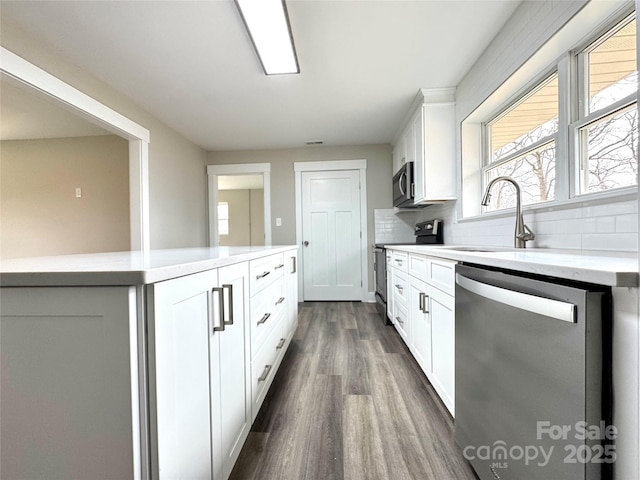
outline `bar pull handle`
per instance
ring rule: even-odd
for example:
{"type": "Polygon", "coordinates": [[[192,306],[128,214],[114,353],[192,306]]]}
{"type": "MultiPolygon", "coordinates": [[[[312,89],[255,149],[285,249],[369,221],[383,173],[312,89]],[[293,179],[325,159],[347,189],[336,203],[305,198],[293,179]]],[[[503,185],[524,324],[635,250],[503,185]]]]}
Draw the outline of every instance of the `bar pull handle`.
{"type": "Polygon", "coordinates": [[[404,321],[401,320],[400,317],[396,316],[396,318],[397,322],[401,324],[402,325],[404,325],[404,321]]]}
{"type": "Polygon", "coordinates": [[[264,370],[262,374],[258,379],[258,382],[262,382],[266,380],[271,370],[272,366],[273,365],[266,365],[264,370]]]}
{"type": "Polygon", "coordinates": [[[233,325],[234,321],[233,302],[233,284],[223,284],[222,287],[223,290],[228,289],[229,294],[228,295],[228,313],[229,319],[228,321],[223,319],[223,323],[226,327],[226,325],[233,325]]]}
{"type": "Polygon", "coordinates": [[[425,294],[421,292],[419,294],[419,308],[423,313],[424,311],[424,300],[425,294]]]}
{"type": "MultiPolygon", "coordinates": [[[[212,296],[218,294],[219,313],[218,318],[220,319],[220,323],[216,326],[215,320],[216,316],[212,308],[213,324],[213,332],[223,332],[225,329],[225,324],[224,319],[225,315],[224,302],[224,288],[214,287],[212,290],[212,296]]],[[[213,297],[212,302],[213,304],[213,297]]]]}
{"type": "Polygon", "coordinates": [[[291,256],[292,264],[292,269],[291,273],[296,273],[297,271],[297,259],[294,255],[292,258],[291,256]]]}
{"type": "Polygon", "coordinates": [[[401,292],[403,291],[403,287],[401,285],[397,284],[394,286],[401,292]]]}
{"type": "Polygon", "coordinates": [[[420,300],[419,301],[419,307],[422,312],[426,314],[430,313],[429,312],[427,305],[429,298],[429,296],[422,292],[419,295],[420,300]]]}
{"type": "Polygon", "coordinates": [[[271,273],[270,271],[266,271],[261,274],[256,276],[256,280],[258,280],[265,277],[271,273]]]}
{"type": "Polygon", "coordinates": [[[573,304],[507,289],[498,287],[480,282],[456,273],[456,282],[459,286],[468,291],[491,300],[526,311],[553,318],[570,323],[575,323],[577,307],[573,304]]]}
{"type": "Polygon", "coordinates": [[[266,313],[257,323],[257,325],[259,325],[264,324],[271,315],[270,313],[266,313]]]}
{"type": "Polygon", "coordinates": [[[286,340],[284,339],[286,338],[281,338],[277,346],[276,345],[276,350],[282,349],[286,340]]]}
{"type": "Polygon", "coordinates": [[[278,301],[275,302],[275,305],[278,305],[282,303],[285,299],[285,297],[280,297],[278,301]]]}
{"type": "Polygon", "coordinates": [[[284,264],[281,264],[277,266],[274,268],[276,270],[284,267],[284,264]]]}

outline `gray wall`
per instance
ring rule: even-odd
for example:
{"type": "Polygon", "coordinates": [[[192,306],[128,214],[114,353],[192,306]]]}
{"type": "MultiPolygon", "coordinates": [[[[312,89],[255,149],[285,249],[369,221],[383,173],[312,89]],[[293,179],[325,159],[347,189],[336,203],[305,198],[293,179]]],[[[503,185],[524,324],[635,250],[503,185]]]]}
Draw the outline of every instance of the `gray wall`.
{"type": "Polygon", "coordinates": [[[0,39],[3,47],[8,49],[148,129],[150,133],[149,155],[150,235],[151,248],[197,247],[207,245],[206,176],[204,165],[206,154],[204,150],[197,146],[144,110],[132,100],[49,50],[47,46],[11,25],[3,26],[0,39]]]}
{"type": "Polygon", "coordinates": [[[392,148],[389,144],[334,147],[313,147],[290,149],[208,152],[207,164],[271,163],[271,213],[272,245],[290,245],[296,242],[294,162],[343,160],[367,159],[367,213],[369,246],[367,250],[369,270],[369,290],[373,292],[372,245],[374,238],[374,208],[389,208],[392,203],[391,181],[392,175],[392,148]],[[282,217],[282,226],[276,228],[274,220],[282,217]]]}
{"type": "Polygon", "coordinates": [[[0,143],[0,241],[0,258],[5,258],[130,250],[128,142],[120,137],[110,135],[73,138],[4,141],[0,143]],[[75,187],[82,187],[82,198],[75,198],[75,187]]]}
{"type": "Polygon", "coordinates": [[[250,189],[241,189],[237,190],[218,190],[218,202],[227,202],[229,207],[229,235],[219,235],[219,246],[257,246],[264,245],[264,190],[260,189],[248,190],[250,189]]]}

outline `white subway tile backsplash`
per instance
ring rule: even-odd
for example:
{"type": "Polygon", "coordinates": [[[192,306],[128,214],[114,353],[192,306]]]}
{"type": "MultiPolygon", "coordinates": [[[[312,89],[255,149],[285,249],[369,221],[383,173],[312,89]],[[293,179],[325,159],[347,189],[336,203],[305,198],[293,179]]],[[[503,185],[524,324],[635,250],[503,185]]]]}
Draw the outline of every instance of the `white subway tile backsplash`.
{"type": "Polygon", "coordinates": [[[582,235],[582,248],[588,250],[601,250],[624,251],[637,251],[638,247],[638,235],[634,233],[610,233],[608,234],[588,234],[582,235]]]}
{"type": "Polygon", "coordinates": [[[629,214],[627,215],[620,215],[615,217],[615,231],[621,233],[627,233],[638,232],[638,218],[637,214],[629,214]]]}

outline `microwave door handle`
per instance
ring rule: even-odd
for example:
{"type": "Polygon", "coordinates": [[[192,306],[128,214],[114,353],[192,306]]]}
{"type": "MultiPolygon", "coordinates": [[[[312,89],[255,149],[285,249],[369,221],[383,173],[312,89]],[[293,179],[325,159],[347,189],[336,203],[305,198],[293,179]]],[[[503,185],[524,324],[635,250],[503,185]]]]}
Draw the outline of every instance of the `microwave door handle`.
{"type": "Polygon", "coordinates": [[[403,182],[405,179],[406,181],[406,173],[404,170],[399,177],[398,186],[399,188],[402,196],[404,196],[406,195],[406,191],[404,191],[403,186],[403,182]],[[404,180],[403,181],[403,178],[404,176],[404,180]]]}

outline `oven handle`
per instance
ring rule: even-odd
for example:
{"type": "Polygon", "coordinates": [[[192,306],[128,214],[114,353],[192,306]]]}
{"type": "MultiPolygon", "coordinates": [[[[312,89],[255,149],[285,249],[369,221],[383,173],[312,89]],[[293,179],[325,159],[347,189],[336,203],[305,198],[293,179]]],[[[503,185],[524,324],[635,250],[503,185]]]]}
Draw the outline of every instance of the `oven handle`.
{"type": "Polygon", "coordinates": [[[523,293],[502,288],[480,282],[461,275],[456,272],[456,283],[461,287],[468,291],[491,300],[523,310],[533,313],[553,318],[570,323],[576,323],[576,305],[569,303],[523,293]]]}

